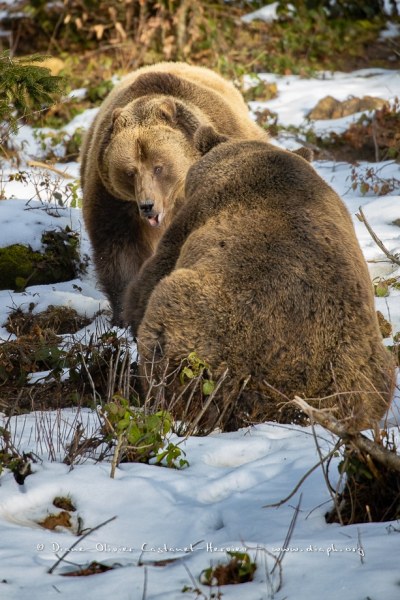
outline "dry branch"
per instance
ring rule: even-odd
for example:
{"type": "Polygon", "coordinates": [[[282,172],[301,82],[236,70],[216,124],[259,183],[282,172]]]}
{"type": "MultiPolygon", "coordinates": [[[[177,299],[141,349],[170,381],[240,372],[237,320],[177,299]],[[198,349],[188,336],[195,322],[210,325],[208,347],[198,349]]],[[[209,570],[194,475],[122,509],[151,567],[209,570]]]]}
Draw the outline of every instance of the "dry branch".
{"type": "Polygon", "coordinates": [[[400,260],[398,256],[391,254],[389,250],[385,247],[383,243],[377,236],[369,224],[363,212],[361,207],[359,207],[359,213],[356,215],[359,220],[364,223],[365,226],[372,238],[385,255],[389,258],[389,260],[396,264],[400,266],[400,260]]]}
{"type": "Polygon", "coordinates": [[[114,516],[109,519],[90,529],[85,533],[78,538],[64,553],[61,557],[58,557],[58,559],[48,571],[49,574],[52,574],[57,567],[73,549],[76,546],[84,539],[97,530],[101,528],[111,522],[115,520],[118,516],[114,516]]]}
{"type": "Polygon", "coordinates": [[[34,160],[29,160],[27,164],[31,167],[35,167],[51,171],[62,177],[66,179],[74,179],[74,177],[66,172],[59,169],[51,165],[49,165],[43,162],[34,160]]]}
{"type": "Polygon", "coordinates": [[[279,507],[284,504],[292,498],[299,489],[307,478],[320,466],[332,457],[338,451],[342,444],[340,440],[331,451],[324,457],[323,457],[304,474],[290,493],[290,494],[278,502],[265,505],[263,505],[263,508],[268,508],[279,507]]]}
{"type": "Polygon", "coordinates": [[[321,425],[326,429],[340,438],[346,443],[351,444],[361,451],[368,454],[378,462],[389,470],[395,471],[400,473],[400,457],[395,453],[388,450],[375,442],[370,440],[360,433],[349,433],[345,425],[334,417],[329,411],[317,409],[312,407],[303,399],[296,396],[292,403],[299,408],[312,420],[321,425]]]}

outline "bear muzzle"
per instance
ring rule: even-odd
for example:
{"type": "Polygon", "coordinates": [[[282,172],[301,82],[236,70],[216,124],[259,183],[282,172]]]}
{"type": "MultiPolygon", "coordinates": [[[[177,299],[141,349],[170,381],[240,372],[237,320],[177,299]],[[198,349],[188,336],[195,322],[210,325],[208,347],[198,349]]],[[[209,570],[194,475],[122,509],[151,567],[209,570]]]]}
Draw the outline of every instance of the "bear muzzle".
{"type": "Polygon", "coordinates": [[[139,203],[139,207],[142,218],[143,217],[147,220],[150,226],[156,227],[160,225],[162,221],[163,215],[162,213],[159,213],[153,210],[155,204],[147,199],[146,201],[139,203]]]}

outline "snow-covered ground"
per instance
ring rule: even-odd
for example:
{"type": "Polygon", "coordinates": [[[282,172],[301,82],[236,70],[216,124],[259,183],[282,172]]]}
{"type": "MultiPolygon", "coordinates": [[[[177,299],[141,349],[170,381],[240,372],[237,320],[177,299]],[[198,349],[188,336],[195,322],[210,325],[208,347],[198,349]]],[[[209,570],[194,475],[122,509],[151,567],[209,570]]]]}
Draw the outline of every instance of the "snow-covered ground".
{"type": "MultiPolygon", "coordinates": [[[[218,591],[199,584],[200,573],[212,564],[227,561],[227,549],[247,550],[258,564],[253,583],[221,587],[222,598],[242,600],[307,600],[314,598],[357,600],[394,600],[400,597],[398,562],[400,547],[400,523],[372,523],[343,527],[325,524],[324,514],[331,506],[331,498],[320,467],[311,474],[292,498],[278,508],[265,506],[286,498],[304,474],[319,460],[312,429],[267,423],[248,429],[181,441],[190,466],[180,471],[145,464],[122,464],[114,479],[110,479],[110,463],[87,460],[72,469],[62,463],[66,446],[79,421],[92,434],[98,426],[98,415],[87,409],[32,414],[13,418],[9,426],[18,449],[36,453],[40,459],[21,487],[8,471],[0,475],[0,598],[10,600],[68,598],[103,599],[115,597],[119,600],[209,598],[218,591]],[[72,546],[78,537],[66,531],[54,532],[42,528],[36,523],[55,511],[52,501],[57,496],[70,496],[77,510],[72,519],[80,523],[80,530],[95,527],[114,516],[118,517],[80,542],[52,574],[47,572],[64,550],[72,546]],[[89,577],[62,577],[72,564],[84,565],[94,561],[122,567],[89,577]],[[284,540],[299,501],[300,509],[289,545],[284,547],[284,540]],[[274,562],[283,547],[282,588],[278,591],[279,571],[274,562]],[[200,587],[203,597],[182,589],[200,587]]],[[[280,124],[306,125],[306,116],[320,98],[330,94],[341,100],[351,96],[373,95],[391,100],[400,95],[400,73],[375,69],[346,74],[324,74],[314,80],[264,74],[265,80],[277,83],[279,97],[266,103],[252,103],[252,109],[267,107],[278,114],[280,124]]],[[[377,236],[392,253],[400,252],[400,227],[392,223],[400,218],[400,187],[383,197],[362,194],[351,187],[352,166],[344,162],[320,161],[313,163],[321,176],[341,195],[353,217],[358,238],[374,278],[398,274],[355,215],[360,205],[377,236]]],[[[41,170],[22,166],[29,176],[26,183],[7,180],[17,170],[3,163],[1,179],[6,200],[0,202],[0,247],[19,242],[39,248],[41,231],[68,225],[82,234],[82,253],[91,253],[79,208],[61,208],[48,214],[44,207],[45,191],[40,202],[35,197],[41,170]]],[[[23,294],[0,290],[0,340],[10,337],[3,325],[10,309],[35,303],[35,313],[44,310],[49,304],[67,305],[90,317],[108,305],[98,288],[92,267],[85,276],[72,282],[28,288],[23,294]]],[[[389,296],[376,299],[377,307],[393,325],[393,334],[400,330],[400,291],[391,290],[389,296]]],[[[40,161],[40,146],[26,126],[19,131],[17,142],[25,142],[22,156],[40,161]]],[[[380,177],[400,179],[399,164],[390,161],[377,164],[360,163],[356,168],[360,174],[370,166],[379,171],[380,177]]],[[[318,134],[344,128],[360,115],[353,115],[344,119],[314,122],[313,127],[318,134]]],[[[321,428],[315,429],[322,454],[332,450],[335,440],[321,428]]],[[[71,133],[78,125],[87,127],[94,115],[93,110],[77,117],[65,129],[71,133]]],[[[336,468],[339,458],[333,458],[329,471],[333,485],[340,478],[336,468]]],[[[55,165],[77,178],[77,163],[55,165]]],[[[400,422],[397,401],[388,414],[392,423],[400,422]]],[[[294,149],[296,143],[285,135],[276,143],[294,149]]],[[[56,190],[63,193],[68,180],[60,179],[56,190]]]]}

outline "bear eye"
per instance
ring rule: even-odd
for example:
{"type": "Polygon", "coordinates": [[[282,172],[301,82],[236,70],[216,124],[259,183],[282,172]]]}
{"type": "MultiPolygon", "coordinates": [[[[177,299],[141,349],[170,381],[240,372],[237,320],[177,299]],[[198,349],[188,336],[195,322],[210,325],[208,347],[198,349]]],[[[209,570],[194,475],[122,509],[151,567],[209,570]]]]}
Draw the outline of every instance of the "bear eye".
{"type": "Polygon", "coordinates": [[[163,167],[159,165],[158,165],[154,167],[153,170],[154,175],[160,175],[162,173],[163,169],[163,167]]]}
{"type": "Polygon", "coordinates": [[[129,169],[131,170],[127,170],[126,173],[127,177],[132,178],[134,178],[136,173],[135,174],[135,169],[129,169]]]}

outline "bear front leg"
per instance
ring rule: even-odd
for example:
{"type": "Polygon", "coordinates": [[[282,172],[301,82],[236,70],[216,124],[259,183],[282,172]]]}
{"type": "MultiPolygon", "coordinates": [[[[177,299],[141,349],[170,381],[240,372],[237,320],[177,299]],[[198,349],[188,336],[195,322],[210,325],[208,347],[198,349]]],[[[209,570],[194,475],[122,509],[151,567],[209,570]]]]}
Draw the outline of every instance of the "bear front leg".
{"type": "Polygon", "coordinates": [[[150,297],[154,289],[160,280],[172,272],[179,257],[182,246],[190,232],[192,227],[190,226],[184,208],[178,214],[173,222],[168,228],[161,239],[154,255],[149,258],[142,266],[138,275],[131,283],[128,287],[124,300],[123,319],[125,323],[130,326],[134,336],[136,336],[138,328],[143,318],[150,297]]]}
{"type": "Polygon", "coordinates": [[[101,286],[110,302],[112,310],[112,322],[116,325],[122,325],[122,307],[124,294],[129,283],[135,278],[142,264],[153,253],[153,246],[150,240],[143,235],[140,228],[140,218],[136,202],[120,201],[105,193],[98,189],[98,193],[93,201],[93,197],[84,196],[84,213],[85,221],[93,249],[94,262],[101,286]]]}

